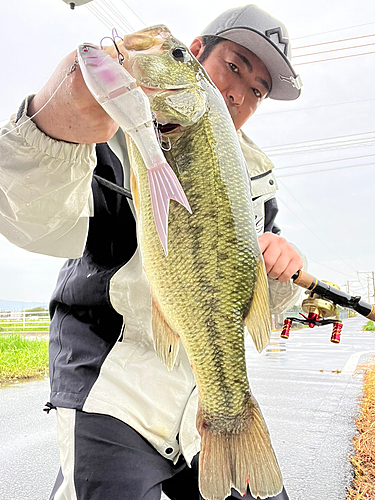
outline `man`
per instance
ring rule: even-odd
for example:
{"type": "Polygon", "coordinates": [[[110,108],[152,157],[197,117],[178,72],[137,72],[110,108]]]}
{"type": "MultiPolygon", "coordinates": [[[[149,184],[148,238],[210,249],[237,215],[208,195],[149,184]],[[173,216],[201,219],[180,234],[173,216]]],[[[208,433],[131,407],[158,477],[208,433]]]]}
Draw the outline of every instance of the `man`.
{"type": "MultiPolygon", "coordinates": [[[[91,96],[84,83],[78,67],[71,73],[48,105],[41,109],[68,72],[75,58],[73,54],[64,59],[45,86],[37,95],[27,98],[4,132],[24,123],[0,142],[3,161],[0,170],[0,231],[12,242],[31,251],[70,258],[61,271],[51,303],[50,361],[51,407],[56,407],[61,467],[50,500],[158,500],[163,489],[171,500],[199,499],[198,480],[199,437],[195,427],[197,400],[194,378],[185,351],[181,348],[174,370],[168,372],[155,353],[152,342],[150,293],[137,247],[132,203],[120,192],[122,186],[129,187],[129,163],[123,134],[91,96]],[[31,122],[25,120],[40,110],[31,122]],[[103,185],[100,177],[110,182],[103,185]]],[[[253,182],[254,205],[260,242],[270,283],[271,306],[276,313],[297,301],[298,290],[289,279],[304,263],[294,247],[274,233],[277,208],[274,195],[276,185],[269,159],[239,130],[265,98],[294,99],[299,96],[299,81],[289,62],[289,46],[286,29],[282,24],[255,6],[251,5],[223,13],[191,44],[191,51],[202,63],[222,94],[235,124],[253,182]]],[[[285,490],[274,499],[288,499],[285,490]]],[[[233,489],[231,499],[242,497],[233,489]]]]}

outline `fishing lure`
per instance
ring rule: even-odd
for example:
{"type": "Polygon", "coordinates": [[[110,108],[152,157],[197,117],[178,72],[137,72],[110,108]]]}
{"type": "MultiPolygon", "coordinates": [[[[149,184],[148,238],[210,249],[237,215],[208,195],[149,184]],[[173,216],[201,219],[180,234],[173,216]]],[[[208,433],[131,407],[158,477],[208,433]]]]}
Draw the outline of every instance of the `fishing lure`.
{"type": "Polygon", "coordinates": [[[148,98],[141,87],[137,86],[136,81],[121,64],[110,56],[98,46],[90,44],[83,44],[78,47],[77,53],[79,63],[85,83],[96,100],[118,125],[129,135],[136,145],[143,159],[147,169],[154,220],[158,235],[166,255],[168,255],[168,223],[169,203],[172,199],[183,205],[191,214],[191,208],[181,185],[176,175],[165,159],[156,136],[148,98]]]}

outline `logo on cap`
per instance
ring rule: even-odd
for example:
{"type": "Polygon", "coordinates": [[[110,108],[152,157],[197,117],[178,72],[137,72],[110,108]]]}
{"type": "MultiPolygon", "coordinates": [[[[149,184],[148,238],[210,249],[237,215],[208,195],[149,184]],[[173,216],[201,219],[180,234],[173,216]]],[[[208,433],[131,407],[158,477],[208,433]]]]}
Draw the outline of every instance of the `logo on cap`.
{"type": "Polygon", "coordinates": [[[277,27],[265,31],[265,35],[273,42],[275,43],[275,42],[271,37],[271,35],[277,34],[278,38],[278,40],[277,45],[282,46],[284,47],[279,47],[281,51],[285,54],[286,57],[288,57],[289,40],[288,38],[283,36],[282,30],[281,27],[277,27]]]}

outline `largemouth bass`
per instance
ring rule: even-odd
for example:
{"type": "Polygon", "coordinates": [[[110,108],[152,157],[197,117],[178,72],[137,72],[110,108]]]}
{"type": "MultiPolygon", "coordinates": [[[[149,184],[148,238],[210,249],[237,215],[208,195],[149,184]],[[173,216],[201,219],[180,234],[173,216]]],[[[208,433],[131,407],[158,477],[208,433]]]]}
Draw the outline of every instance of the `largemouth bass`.
{"type": "Polygon", "coordinates": [[[200,458],[200,491],[207,500],[225,500],[232,486],[244,495],[248,485],[253,496],[263,498],[278,494],[282,488],[282,477],[271,445],[268,431],[257,403],[250,391],[245,362],[244,324],[249,331],[259,352],[268,344],[270,332],[270,318],[266,276],[255,228],[249,178],[232,120],[222,97],[202,67],[183,44],[174,38],[165,26],[156,26],[125,37],[119,48],[125,54],[124,66],[148,95],[152,111],[158,123],[166,159],[178,178],[190,204],[192,215],[178,203],[171,202],[168,224],[168,257],[164,253],[155,228],[146,166],[134,142],[129,138],[128,143],[133,174],[132,189],[138,215],[137,230],[144,268],[150,284],[153,300],[153,329],[156,352],[171,371],[181,339],[186,350],[196,379],[199,395],[197,427],[202,439],[200,458]]]}

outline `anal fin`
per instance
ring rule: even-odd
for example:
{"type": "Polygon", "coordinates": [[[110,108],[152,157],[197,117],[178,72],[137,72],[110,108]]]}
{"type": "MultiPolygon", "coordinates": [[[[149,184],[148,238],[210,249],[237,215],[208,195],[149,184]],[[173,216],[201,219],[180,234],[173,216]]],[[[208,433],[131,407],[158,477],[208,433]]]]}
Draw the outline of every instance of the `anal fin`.
{"type": "Polygon", "coordinates": [[[269,343],[271,331],[271,317],[269,305],[268,286],[267,277],[263,261],[263,259],[261,259],[258,265],[257,272],[257,279],[250,309],[244,321],[246,327],[249,332],[258,351],[261,352],[269,343]]]}
{"type": "Polygon", "coordinates": [[[154,343],[155,349],[160,359],[166,366],[169,371],[172,371],[179,349],[180,338],[169,326],[161,312],[155,300],[152,301],[152,324],[154,343]]]}

